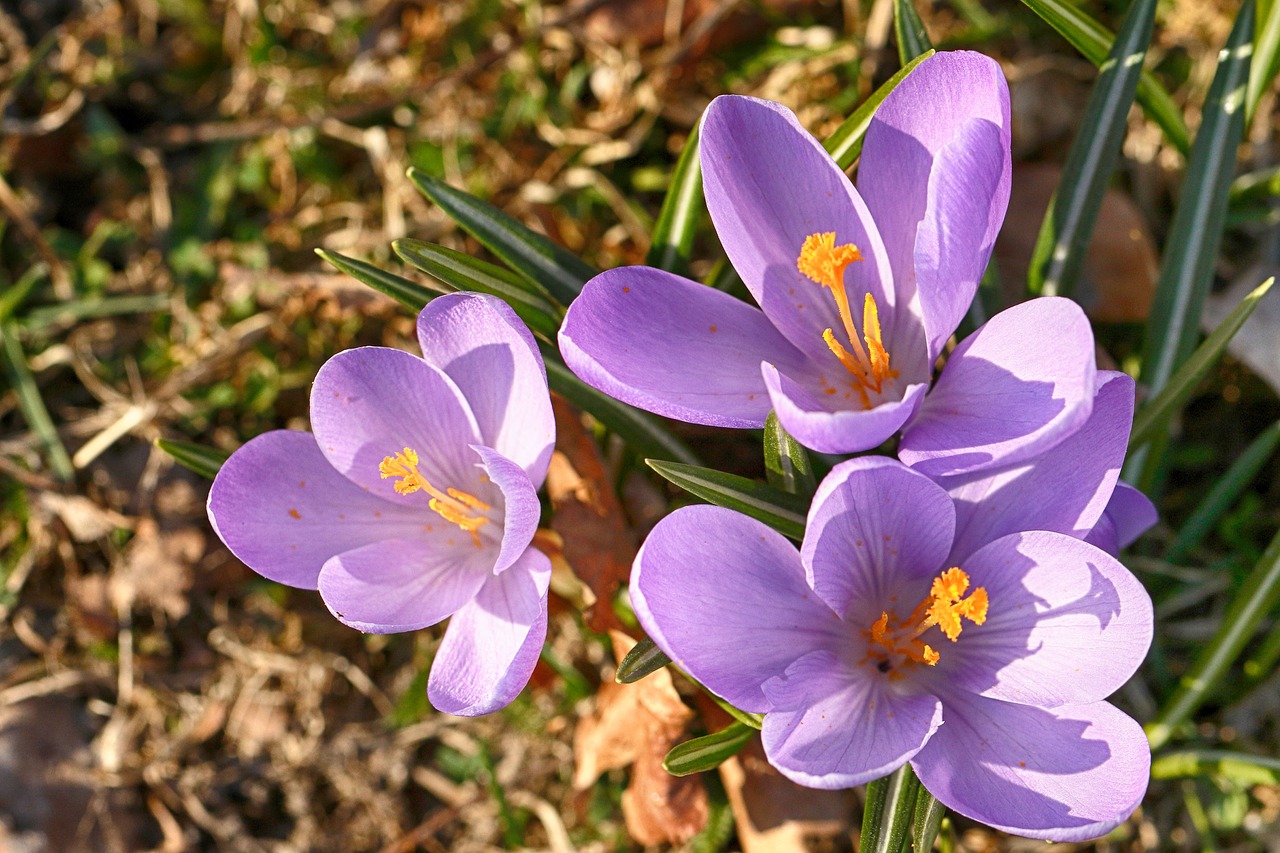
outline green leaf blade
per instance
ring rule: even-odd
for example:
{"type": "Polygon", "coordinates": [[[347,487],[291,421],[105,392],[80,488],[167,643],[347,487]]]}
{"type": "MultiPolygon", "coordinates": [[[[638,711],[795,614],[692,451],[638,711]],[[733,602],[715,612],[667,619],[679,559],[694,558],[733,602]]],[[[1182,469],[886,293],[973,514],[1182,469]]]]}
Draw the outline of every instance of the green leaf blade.
{"type": "Polygon", "coordinates": [[[720,731],[687,741],[672,748],[663,760],[663,767],[673,776],[684,776],[713,769],[738,753],[757,734],[755,729],[743,723],[735,721],[720,731]]]}
{"type": "Polygon", "coordinates": [[[212,447],[192,442],[159,438],[155,440],[155,445],[184,467],[203,477],[211,480],[216,476],[222,465],[230,454],[212,447]]]}
{"type": "Polygon", "coordinates": [[[842,169],[849,169],[859,156],[865,135],[876,110],[889,94],[921,63],[934,54],[934,50],[928,50],[907,63],[858,107],[823,143],[824,147],[842,169]]]}
{"type": "Polygon", "coordinates": [[[646,257],[646,264],[682,276],[687,275],[697,228],[705,208],[702,191],[702,176],[699,153],[699,128],[695,125],[684,145],[676,165],[653,232],[651,245],[646,257]]]}
{"type": "Polygon", "coordinates": [[[366,262],[322,249],[316,249],[316,254],[335,268],[368,286],[392,298],[416,314],[433,298],[447,291],[442,289],[433,290],[422,284],[387,271],[366,262]]]}
{"type": "Polygon", "coordinates": [[[924,24],[911,0],[894,0],[894,27],[899,59],[903,65],[933,49],[924,24]]]}
{"type": "Polygon", "coordinates": [[[694,495],[716,505],[735,510],[762,522],[788,537],[797,541],[803,538],[807,508],[805,501],[787,493],[743,477],[702,467],[649,458],[645,460],[647,465],[664,478],[694,495]]]}
{"type": "Polygon", "coordinates": [[[661,669],[671,663],[671,659],[650,639],[646,637],[639,640],[618,665],[615,675],[615,681],[622,684],[634,683],[661,669]]]}

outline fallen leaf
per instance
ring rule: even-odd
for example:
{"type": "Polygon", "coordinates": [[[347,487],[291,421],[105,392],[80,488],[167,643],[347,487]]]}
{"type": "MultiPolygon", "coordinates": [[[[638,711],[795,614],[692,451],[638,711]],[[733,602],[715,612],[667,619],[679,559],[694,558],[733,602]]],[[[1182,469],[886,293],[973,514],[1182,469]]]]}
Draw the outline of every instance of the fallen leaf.
{"type": "Polygon", "coordinates": [[[738,838],[744,853],[803,853],[811,849],[810,842],[820,849],[829,849],[837,838],[850,836],[853,830],[850,818],[855,812],[856,796],[851,789],[830,791],[805,788],[784,777],[766,761],[759,739],[753,739],[743,750],[720,766],[720,774],[735,817],[738,838]]]}
{"type": "Polygon", "coordinates": [[[128,518],[116,512],[104,508],[88,498],[77,495],[63,495],[51,492],[40,492],[39,497],[40,503],[45,510],[57,516],[67,528],[73,539],[78,542],[90,542],[103,537],[118,528],[128,528],[133,525],[128,518]]]}
{"type": "Polygon", "coordinates": [[[622,626],[612,608],[612,601],[619,587],[626,582],[635,553],[634,537],[615,494],[595,442],[583,425],[580,412],[562,399],[552,395],[557,430],[556,451],[552,457],[546,480],[547,493],[554,511],[551,528],[564,539],[561,553],[575,574],[595,596],[596,604],[587,609],[584,615],[591,630],[602,633],[622,626]]]}
{"type": "MultiPolygon", "coordinates": [[[[704,827],[709,814],[705,789],[697,776],[673,777],[661,765],[666,753],[683,738],[694,712],[679,699],[668,670],[661,670],[632,685],[620,685],[611,681],[602,685],[594,713],[580,721],[574,740],[575,764],[574,787],[582,791],[590,787],[602,772],[631,765],[631,780],[621,800],[627,830],[640,845],[684,844],[704,827]]],[[[610,631],[616,660],[621,660],[636,641],[619,631],[610,631]]]]}
{"type": "Polygon", "coordinates": [[[122,558],[113,568],[110,582],[112,598],[117,607],[128,608],[136,602],[164,611],[171,619],[181,619],[189,610],[188,594],[193,582],[193,566],[205,551],[205,536],[194,527],[180,527],[168,532],[160,532],[156,522],[149,518],[139,520],[135,534],[125,549],[122,558]]]}

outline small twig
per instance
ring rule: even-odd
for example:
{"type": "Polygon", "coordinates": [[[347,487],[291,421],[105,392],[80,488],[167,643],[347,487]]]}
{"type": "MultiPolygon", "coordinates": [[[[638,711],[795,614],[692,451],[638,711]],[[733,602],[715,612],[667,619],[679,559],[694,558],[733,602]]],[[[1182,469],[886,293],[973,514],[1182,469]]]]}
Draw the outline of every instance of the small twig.
{"type": "Polygon", "coordinates": [[[0,175],[0,206],[15,223],[25,238],[29,240],[47,267],[54,287],[55,295],[61,300],[70,300],[73,296],[73,288],[69,274],[59,255],[46,240],[24,205],[2,175],[0,175]]]}

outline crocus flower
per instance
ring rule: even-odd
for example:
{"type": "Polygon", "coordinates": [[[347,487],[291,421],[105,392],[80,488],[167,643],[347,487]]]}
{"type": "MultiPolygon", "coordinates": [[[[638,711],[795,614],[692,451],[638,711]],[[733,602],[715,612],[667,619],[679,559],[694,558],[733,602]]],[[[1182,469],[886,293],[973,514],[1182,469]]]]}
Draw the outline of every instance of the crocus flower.
{"type": "Polygon", "coordinates": [[[264,577],[290,586],[317,590],[338,620],[363,632],[384,633],[417,630],[452,617],[431,669],[427,694],[436,709],[459,715],[485,714],[509,703],[526,683],[545,639],[550,561],[531,544],[541,512],[536,490],[543,482],[553,447],[554,427],[544,366],[531,334],[502,300],[476,294],[450,294],[430,302],[417,319],[422,358],[394,349],[366,346],[337,354],[320,369],[311,392],[311,434],[283,429],[251,439],[225,462],[212,486],[207,507],[215,531],[235,555],[264,577]]]}
{"type": "Polygon", "coordinates": [[[1067,299],[1038,299],[1001,313],[959,346],[927,399],[934,363],[971,303],[1006,209],[1010,184],[1009,105],[1006,84],[997,63],[974,52],[938,53],[918,66],[880,105],[867,131],[855,189],[842,170],[784,106],[747,97],[721,96],[708,107],[702,124],[700,153],[708,208],[724,249],[759,308],[678,276],[646,267],[622,267],[597,275],[571,305],[559,338],[567,364],[586,382],[627,403],[679,420],[728,427],[761,427],[771,408],[796,440],[820,452],[845,453],[873,448],[905,426],[900,458],[937,474],[949,474],[1026,459],[1072,432],[1088,415],[1094,380],[1092,335],[1083,313],[1067,299]]]}
{"type": "Polygon", "coordinates": [[[881,777],[908,761],[926,788],[947,808],[1011,833],[1053,840],[1079,840],[1103,834],[1130,816],[1146,790],[1151,755],[1140,725],[1103,700],[1125,682],[1144,657],[1152,635],[1152,605],[1141,585],[1116,559],[1080,539],[1057,532],[1026,530],[998,537],[953,562],[957,510],[953,499],[933,480],[889,458],[864,456],[838,465],[818,487],[800,550],[769,527],[729,509],[703,505],[678,509],[654,528],[637,556],[629,589],[639,621],[661,649],[709,689],[746,712],[765,713],[761,740],[770,763],[799,784],[840,789],[881,777]]]}

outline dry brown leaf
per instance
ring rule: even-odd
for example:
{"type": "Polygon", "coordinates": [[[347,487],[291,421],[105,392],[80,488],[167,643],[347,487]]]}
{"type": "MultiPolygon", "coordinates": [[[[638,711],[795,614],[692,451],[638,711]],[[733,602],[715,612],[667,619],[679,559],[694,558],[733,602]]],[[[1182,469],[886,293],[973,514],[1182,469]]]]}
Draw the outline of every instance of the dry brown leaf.
{"type": "Polygon", "coordinates": [[[721,765],[720,772],[736,821],[738,838],[745,853],[802,853],[810,849],[808,840],[828,842],[816,845],[823,849],[831,847],[831,841],[851,835],[853,829],[850,819],[855,810],[856,796],[852,790],[825,791],[805,788],[785,778],[766,761],[758,738],[754,739],[737,755],[721,765]]]}
{"type": "MultiPolygon", "coordinates": [[[[644,845],[685,843],[704,827],[709,814],[705,789],[697,776],[673,777],[661,765],[666,753],[684,738],[686,728],[695,713],[680,700],[667,670],[661,670],[632,685],[621,685],[611,682],[602,685],[594,714],[583,719],[575,735],[574,749],[576,762],[574,784],[580,791],[589,788],[602,772],[631,765],[631,779],[621,801],[627,829],[635,840],[644,845]]],[[[636,642],[619,631],[610,631],[616,660],[621,660],[636,642]]]]}
{"type": "Polygon", "coordinates": [[[38,497],[44,509],[58,517],[67,528],[73,539],[78,542],[90,542],[105,536],[118,528],[127,528],[132,526],[130,520],[121,514],[104,508],[88,498],[77,495],[63,495],[51,492],[41,492],[38,497]]]}
{"type": "Polygon", "coordinates": [[[614,595],[628,577],[635,552],[634,537],[615,494],[594,440],[583,426],[580,411],[553,394],[557,434],[556,446],[547,475],[546,489],[554,511],[551,527],[563,540],[562,554],[577,576],[593,593],[597,603],[586,611],[587,624],[593,631],[602,632],[622,627],[611,606],[614,595]]]}
{"type": "Polygon", "coordinates": [[[193,565],[202,556],[205,546],[205,536],[194,527],[181,527],[169,532],[160,532],[154,520],[147,518],[139,521],[135,535],[126,547],[122,559],[113,568],[110,584],[112,598],[117,607],[126,608],[137,602],[162,610],[172,619],[181,619],[189,610],[188,594],[193,582],[193,565]]]}

